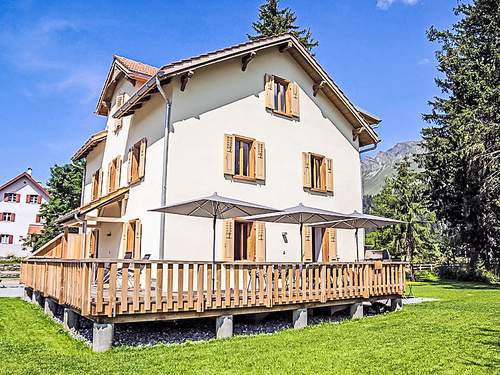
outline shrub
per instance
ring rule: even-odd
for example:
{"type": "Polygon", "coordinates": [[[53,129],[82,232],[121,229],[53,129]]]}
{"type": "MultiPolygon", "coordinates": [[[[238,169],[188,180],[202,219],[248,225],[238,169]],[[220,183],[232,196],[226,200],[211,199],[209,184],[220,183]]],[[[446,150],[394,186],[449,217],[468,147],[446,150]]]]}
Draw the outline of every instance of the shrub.
{"type": "Polygon", "coordinates": [[[429,270],[422,270],[424,271],[419,271],[415,272],[414,276],[416,281],[429,282],[434,282],[439,280],[439,276],[434,272],[429,270]]]}
{"type": "Polygon", "coordinates": [[[498,277],[495,276],[495,274],[485,269],[484,266],[480,266],[472,271],[464,267],[452,267],[444,265],[439,268],[439,277],[446,279],[461,281],[471,281],[482,282],[490,284],[498,283],[499,281],[498,277]]]}

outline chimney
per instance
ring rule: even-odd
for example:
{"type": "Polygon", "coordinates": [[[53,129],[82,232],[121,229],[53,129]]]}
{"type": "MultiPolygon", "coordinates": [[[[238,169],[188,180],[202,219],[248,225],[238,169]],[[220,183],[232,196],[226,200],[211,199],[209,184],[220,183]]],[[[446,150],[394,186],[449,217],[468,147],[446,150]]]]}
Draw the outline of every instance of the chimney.
{"type": "Polygon", "coordinates": [[[32,169],[30,166],[27,170],[27,172],[31,177],[32,173],[32,169]]]}

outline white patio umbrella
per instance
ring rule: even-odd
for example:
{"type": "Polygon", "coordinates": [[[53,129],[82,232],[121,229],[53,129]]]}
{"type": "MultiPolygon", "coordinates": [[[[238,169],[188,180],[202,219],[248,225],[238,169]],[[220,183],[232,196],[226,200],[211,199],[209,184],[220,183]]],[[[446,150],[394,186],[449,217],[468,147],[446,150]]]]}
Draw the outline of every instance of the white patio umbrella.
{"type": "MultiPolygon", "coordinates": [[[[212,218],[213,220],[212,264],[215,265],[215,252],[216,220],[249,216],[273,212],[278,211],[272,208],[248,202],[220,196],[216,192],[212,195],[207,197],[199,198],[183,202],[171,204],[166,206],[151,210],[149,211],[168,213],[189,216],[212,218]]],[[[212,285],[214,285],[214,278],[215,273],[213,273],[212,285]]]]}
{"type": "Polygon", "coordinates": [[[303,253],[302,232],[304,224],[312,224],[322,222],[327,222],[336,220],[349,219],[348,215],[332,211],[325,210],[306,206],[299,202],[299,205],[285,209],[281,211],[265,214],[247,217],[246,220],[257,221],[262,221],[274,223],[299,224],[300,226],[301,250],[301,261],[303,258],[303,253]]]}
{"type": "Polygon", "coordinates": [[[358,228],[377,228],[390,225],[404,224],[406,222],[402,221],[373,215],[365,214],[354,211],[353,213],[347,214],[345,219],[322,222],[320,222],[310,225],[314,227],[325,228],[352,229],[355,229],[356,251],[357,260],[359,261],[358,228]]]}

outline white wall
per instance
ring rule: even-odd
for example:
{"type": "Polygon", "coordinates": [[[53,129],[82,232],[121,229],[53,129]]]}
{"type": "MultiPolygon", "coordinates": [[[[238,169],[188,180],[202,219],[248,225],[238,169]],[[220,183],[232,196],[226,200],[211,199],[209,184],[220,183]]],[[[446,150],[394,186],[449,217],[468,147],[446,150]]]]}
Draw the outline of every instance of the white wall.
{"type": "MultiPolygon", "coordinates": [[[[175,131],[170,135],[170,144],[167,189],[167,204],[212,194],[215,190],[221,195],[266,205],[280,209],[302,203],[312,206],[346,213],[362,209],[360,163],[357,141],[352,141],[351,125],[322,93],[312,97],[312,81],[287,53],[282,54],[276,49],[258,53],[250,63],[246,72],[242,72],[239,58],[196,71],[184,93],[180,91],[177,79],[165,88],[173,100],[171,120],[175,131]],[[266,181],[262,184],[235,182],[223,176],[223,133],[240,134],[266,143],[266,181]],[[265,110],[263,90],[266,72],[297,82],[300,86],[300,120],[296,121],[274,115],[265,110]],[[334,159],[334,196],[327,196],[305,192],[302,186],[302,167],[301,156],[304,151],[319,153],[334,159]]],[[[125,118],[122,130],[117,134],[109,131],[102,161],[106,181],[107,163],[119,154],[123,159],[121,185],[126,186],[127,149],[143,137],[147,138],[146,174],[143,181],[131,186],[125,219],[142,219],[142,254],[150,253],[154,259],[159,257],[160,214],[147,211],[159,207],[160,202],[164,138],[164,101],[158,93],[133,115],[125,118]]],[[[165,259],[211,260],[212,226],[208,219],[167,215],[165,259]]],[[[299,227],[295,225],[266,224],[267,261],[300,261],[299,227]],[[282,232],[287,232],[288,244],[284,243],[282,232]]],[[[355,241],[353,231],[338,230],[338,252],[341,260],[355,260],[355,241]]],[[[123,79],[116,88],[115,96],[123,92],[131,93],[132,86],[123,79]]],[[[218,222],[216,235],[217,249],[221,248],[221,222],[218,222]]],[[[113,247],[114,232],[100,245],[113,247]]],[[[114,120],[110,117],[107,125],[111,129],[114,120]]],[[[114,251],[106,250],[100,254],[110,254],[114,251]]],[[[121,230],[116,230],[116,236],[121,236],[121,230]]]]}
{"type": "Polygon", "coordinates": [[[27,235],[29,224],[36,224],[36,216],[39,212],[40,204],[32,204],[26,203],[26,195],[34,194],[42,196],[42,203],[48,202],[49,197],[44,193],[31,181],[27,178],[23,177],[0,191],[0,212],[6,212],[15,213],[15,222],[0,222],[0,234],[6,234],[13,235],[13,244],[0,244],[0,257],[11,255],[27,255],[27,253],[22,251],[23,247],[22,244],[23,240],[27,235]],[[4,193],[16,193],[21,195],[19,203],[3,201],[4,193]]]}

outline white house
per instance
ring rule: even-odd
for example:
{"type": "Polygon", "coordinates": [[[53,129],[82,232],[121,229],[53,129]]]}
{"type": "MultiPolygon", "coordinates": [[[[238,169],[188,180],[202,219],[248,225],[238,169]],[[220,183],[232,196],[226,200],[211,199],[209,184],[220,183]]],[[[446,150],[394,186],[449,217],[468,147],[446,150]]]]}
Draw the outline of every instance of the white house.
{"type": "MultiPolygon", "coordinates": [[[[213,193],[281,209],[302,203],[309,206],[346,213],[363,210],[359,151],[364,147],[376,144],[379,140],[371,126],[381,121],[356,107],[319,64],[292,35],[285,34],[252,41],[176,62],[157,68],[118,56],[114,57],[95,112],[106,118],[105,130],[93,135],[74,155],[73,160],[86,158],[86,170],[81,208],[61,219],[66,226],[84,226],[87,240],[84,257],[115,258],[131,257],[139,259],[150,253],[152,259],[183,260],[211,260],[212,225],[208,219],[168,215],[163,224],[161,214],[148,211],[160,206],[209,195],[213,193]]],[[[280,262],[356,260],[354,231],[306,228],[303,235],[304,259],[301,259],[299,230],[296,225],[251,223],[238,219],[217,222],[217,259],[280,262]]],[[[360,230],[359,240],[362,247],[363,234],[360,230]]]]}
{"type": "Polygon", "coordinates": [[[23,245],[23,240],[27,235],[40,232],[43,227],[39,213],[40,205],[50,200],[50,195],[31,175],[32,171],[29,168],[28,171],[22,173],[0,186],[0,257],[4,257],[12,255],[19,256],[24,256],[30,253],[23,245]]]}

